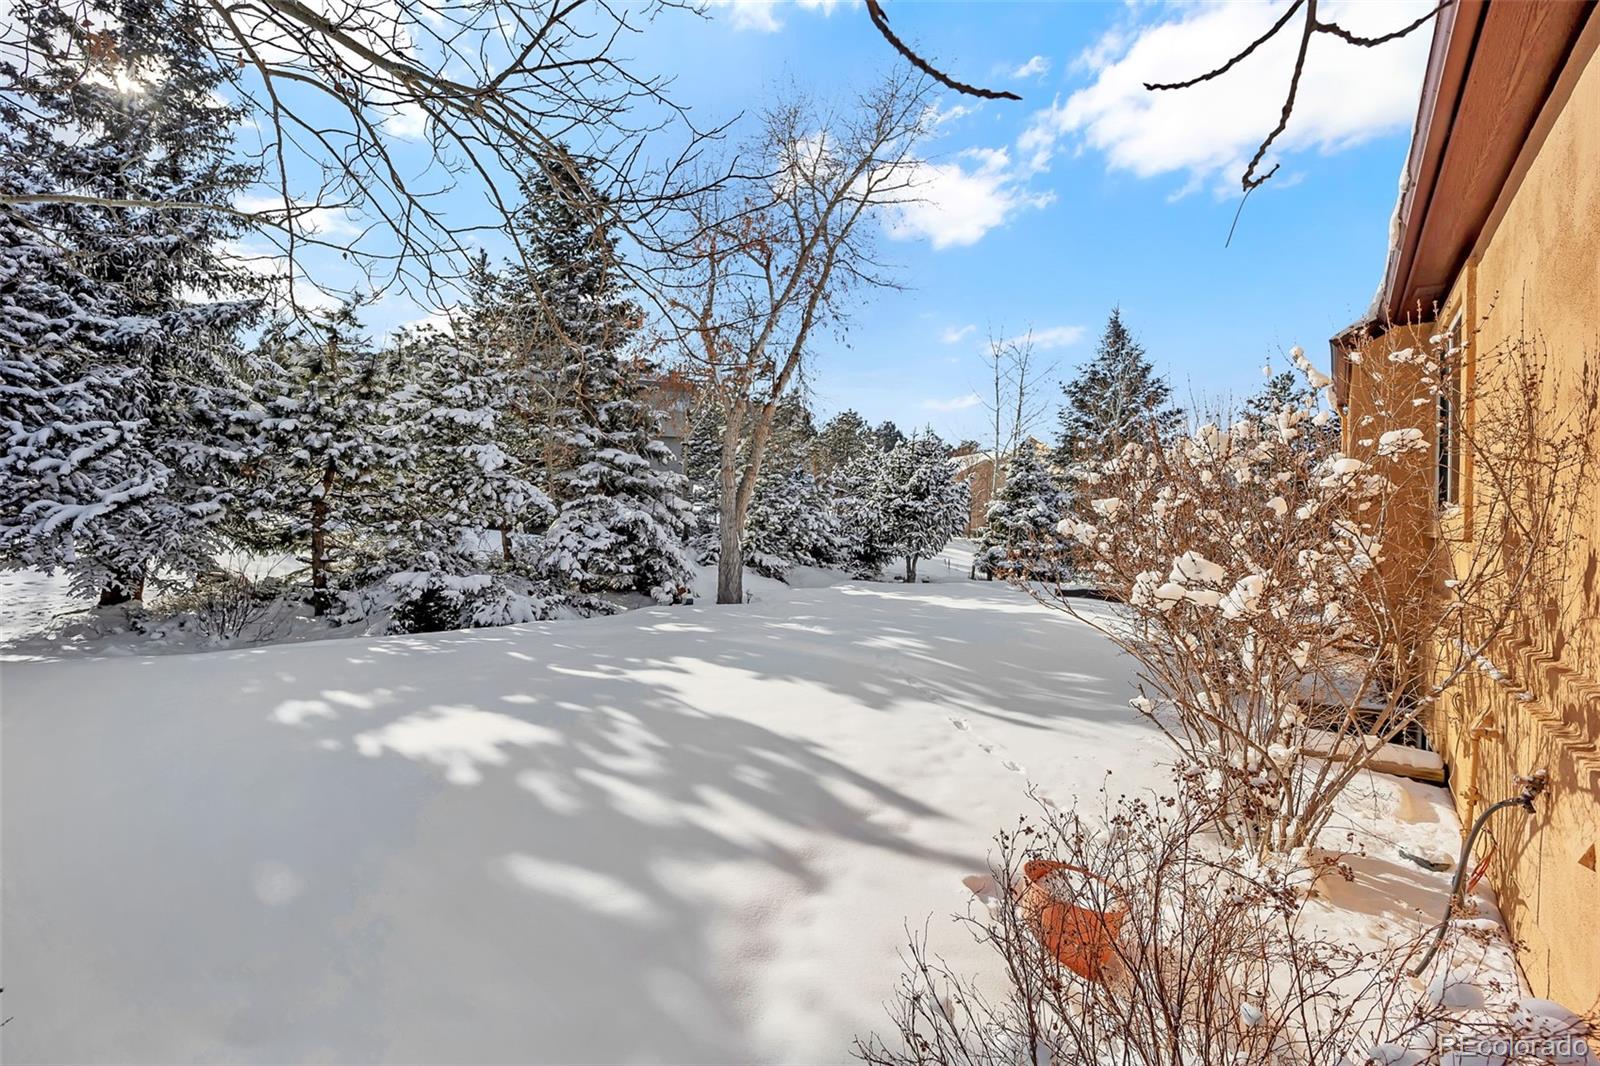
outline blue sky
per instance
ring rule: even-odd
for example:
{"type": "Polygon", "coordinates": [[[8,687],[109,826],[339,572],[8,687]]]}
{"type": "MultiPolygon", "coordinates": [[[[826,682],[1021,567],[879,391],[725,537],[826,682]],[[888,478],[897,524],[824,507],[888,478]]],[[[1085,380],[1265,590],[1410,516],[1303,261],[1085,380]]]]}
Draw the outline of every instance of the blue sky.
{"type": "MultiPolygon", "coordinates": [[[[1065,376],[1090,356],[1110,308],[1115,304],[1186,406],[1242,397],[1259,387],[1264,363],[1283,370],[1287,348],[1297,343],[1325,364],[1327,338],[1363,313],[1380,279],[1390,215],[1419,93],[1431,26],[1376,49],[1358,49],[1325,34],[1314,38],[1295,114],[1269,161],[1283,166],[1247,203],[1231,248],[1224,248],[1245,162],[1278,118],[1298,36],[1286,33],[1216,81],[1176,93],[1148,93],[1142,81],[1190,78],[1222,62],[1273,23],[1288,2],[1005,2],[1001,0],[885,0],[895,31],[960,79],[1021,93],[1021,103],[943,94],[923,169],[922,204],[883,216],[882,250],[905,289],[872,293],[856,302],[844,336],[819,338],[807,376],[812,402],[822,418],[852,406],[874,423],[890,418],[908,429],[930,426],[948,439],[981,438],[984,338],[1034,332],[1041,357],[1065,376]]],[[[620,43],[631,70],[671,77],[670,95],[705,129],[748,115],[796,87],[834,105],[901,61],[873,29],[859,0],[707,0],[704,12],[667,9],[620,43]]],[[[1322,0],[1318,14],[1368,36],[1394,30],[1429,10],[1430,0],[1322,0]]],[[[378,333],[426,316],[412,300],[393,293],[366,313],[378,333]]],[[[449,193],[453,222],[483,213],[481,189],[449,193]]],[[[359,284],[351,267],[325,255],[321,278],[359,284]]],[[[664,157],[683,140],[674,133],[658,146],[664,157]]],[[[404,151],[428,158],[420,143],[404,151]]]]}
{"type": "MultiPolygon", "coordinates": [[[[892,219],[883,245],[908,289],[874,293],[855,307],[846,338],[821,342],[809,381],[821,415],[852,406],[873,422],[890,417],[904,427],[931,425],[948,439],[981,435],[982,409],[970,405],[984,374],[979,351],[988,332],[1012,336],[1031,329],[1055,343],[1044,354],[1065,373],[1092,354],[1095,337],[1114,303],[1181,396],[1245,395],[1259,385],[1264,362],[1283,370],[1287,348],[1296,342],[1324,362],[1328,337],[1363,312],[1380,277],[1388,225],[1426,58],[1429,28],[1378,50],[1355,49],[1325,35],[1315,39],[1299,106],[1284,141],[1283,170],[1249,199],[1232,246],[1224,249],[1243,163],[1278,117],[1294,42],[1263,50],[1215,84],[1158,99],[1138,86],[1139,79],[1176,79],[1201,72],[1271,25],[1282,5],[890,1],[885,5],[896,31],[964,80],[1019,91],[1022,103],[944,96],[937,138],[930,144],[929,201],[911,217],[892,219]]],[[[859,5],[846,0],[774,3],[727,0],[711,4],[703,18],[668,11],[627,47],[639,63],[674,75],[673,96],[704,122],[725,119],[797,84],[824,98],[840,97],[896,60],[859,5]]],[[[1323,4],[1321,11],[1359,33],[1392,30],[1426,10],[1426,3],[1323,4]]]]}

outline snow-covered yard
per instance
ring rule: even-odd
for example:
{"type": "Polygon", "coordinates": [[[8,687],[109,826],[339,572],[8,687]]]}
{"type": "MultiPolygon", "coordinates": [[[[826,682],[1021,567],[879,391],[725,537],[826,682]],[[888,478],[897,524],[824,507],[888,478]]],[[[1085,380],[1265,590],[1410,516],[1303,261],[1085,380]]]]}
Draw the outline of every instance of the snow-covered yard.
{"type": "MultiPolygon", "coordinates": [[[[985,873],[992,834],[1037,808],[1029,790],[1058,802],[1164,786],[1167,750],[1127,706],[1131,667],[1094,631],[999,583],[965,581],[966,557],[958,547],[924,566],[933,584],[761,585],[755,604],[642,609],[622,616],[416,637],[358,638],[189,655],[99,657],[3,664],[4,1052],[10,1062],[847,1062],[853,1037],[882,1029],[908,928],[932,930],[935,948],[964,972],[990,972],[991,954],[946,920],[973,900],[964,880],[985,873]]],[[[1396,859],[1396,848],[1444,857],[1458,831],[1444,791],[1374,775],[1353,790],[1338,834],[1355,827],[1368,854],[1351,859],[1358,880],[1325,887],[1324,920],[1358,938],[1417,935],[1449,880],[1396,859]]]]}
{"type": "Polygon", "coordinates": [[[868,584],[801,590],[752,606],[648,609],[612,618],[410,638],[344,640],[184,656],[107,658],[4,665],[5,1049],[9,1061],[822,1062],[846,1060],[851,1036],[882,1025],[906,929],[963,908],[993,833],[1031,808],[1030,783],[1063,801],[1098,789],[1108,769],[1117,789],[1157,785],[1161,748],[1127,708],[1128,669],[1089,628],[1046,611],[1002,584],[953,580],[915,586],[868,584]]]}

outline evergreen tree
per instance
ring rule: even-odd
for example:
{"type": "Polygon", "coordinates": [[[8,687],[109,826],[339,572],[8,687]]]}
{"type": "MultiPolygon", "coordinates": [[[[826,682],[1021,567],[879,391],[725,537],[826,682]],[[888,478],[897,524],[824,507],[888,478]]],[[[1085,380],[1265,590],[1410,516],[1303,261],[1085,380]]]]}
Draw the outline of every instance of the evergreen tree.
{"type": "Polygon", "coordinates": [[[1069,469],[1081,463],[1103,460],[1117,453],[1126,442],[1143,436],[1152,422],[1157,432],[1165,437],[1177,429],[1183,413],[1171,404],[1170,384],[1157,375],[1143,348],[1132,337],[1121,319],[1120,309],[1113,308],[1093,360],[1081,367],[1074,379],[1062,385],[1066,402],[1060,413],[1060,440],[1056,455],[1057,462],[1069,469]]]}
{"type": "MultiPolygon", "coordinates": [[[[439,552],[457,552],[483,531],[493,531],[502,563],[513,562],[512,534],[543,531],[556,511],[548,496],[528,477],[537,467],[537,446],[530,425],[515,415],[525,391],[505,349],[459,340],[426,328],[401,338],[398,358],[413,380],[403,403],[417,456],[405,488],[422,541],[439,552]]],[[[477,554],[474,546],[465,552],[469,558],[477,554]]]]}
{"type": "Polygon", "coordinates": [[[295,323],[276,324],[264,336],[260,349],[269,369],[255,383],[249,403],[229,412],[247,481],[241,489],[248,540],[296,551],[309,564],[312,608],[321,616],[333,604],[337,577],[376,557],[380,544],[402,526],[394,480],[414,459],[396,400],[392,360],[377,352],[364,337],[352,306],[346,304],[308,327],[295,323]]]}
{"type": "Polygon", "coordinates": [[[810,410],[802,396],[791,392],[779,401],[763,460],[763,469],[774,471],[786,476],[794,467],[809,463],[817,432],[810,410]]]}
{"type": "Polygon", "coordinates": [[[872,432],[879,450],[886,454],[892,451],[908,438],[892,420],[885,420],[872,432]]]}
{"type": "Polygon", "coordinates": [[[587,188],[594,163],[560,151],[524,184],[525,204],[517,219],[530,266],[524,280],[541,295],[537,357],[544,365],[553,399],[543,445],[558,513],[545,536],[545,565],[582,592],[632,590],[665,600],[679,596],[690,580],[684,549],[691,513],[682,476],[673,472],[674,456],[660,440],[657,416],[643,400],[639,364],[624,358],[626,348],[643,315],[628,296],[616,267],[616,240],[607,217],[596,212],[599,194],[587,188]]]}
{"type": "Polygon", "coordinates": [[[969,489],[965,481],[957,477],[946,446],[929,432],[901,442],[883,461],[882,472],[875,486],[874,502],[881,517],[883,541],[897,555],[906,558],[905,580],[915,581],[918,561],[936,555],[950,539],[965,528],[968,519],[969,489]]]}
{"type": "Polygon", "coordinates": [[[838,553],[840,562],[858,576],[874,578],[893,555],[893,547],[887,540],[878,495],[878,483],[881,477],[884,457],[874,447],[835,470],[829,481],[830,507],[836,518],[840,539],[838,553]]]}
{"type": "Polygon", "coordinates": [[[545,535],[546,564],[581,591],[638,591],[665,603],[682,596],[691,578],[684,552],[692,511],[684,496],[685,478],[671,469],[675,458],[658,437],[656,414],[637,397],[637,384],[614,359],[575,360],[570,372],[583,378],[573,394],[583,397],[559,427],[557,441],[571,453],[587,457],[580,465],[563,473],[557,484],[560,500],[558,515],[545,535]]]}
{"type": "Polygon", "coordinates": [[[747,519],[745,544],[746,563],[761,572],[781,579],[789,565],[826,565],[838,559],[840,547],[840,530],[827,495],[804,467],[796,465],[783,474],[769,470],[760,477],[747,519]]]}
{"type": "Polygon", "coordinates": [[[1027,442],[1008,459],[1001,491],[988,505],[977,561],[980,572],[1004,577],[1019,574],[1047,577],[1054,572],[1060,544],[1054,528],[1065,511],[1066,496],[1033,446],[1027,442]]]}
{"type": "Polygon", "coordinates": [[[877,450],[877,442],[871,428],[855,410],[846,410],[828,420],[822,427],[813,443],[811,464],[818,476],[825,477],[871,450],[877,450]]]}
{"type": "Polygon", "coordinates": [[[684,467],[691,510],[689,545],[695,561],[701,565],[708,565],[715,561],[718,550],[720,501],[720,463],[725,424],[720,406],[711,402],[698,404],[691,416],[690,431],[684,442],[684,467]]]}
{"type": "MultiPolygon", "coordinates": [[[[142,595],[145,577],[157,566],[191,572],[205,565],[226,503],[220,399],[237,383],[242,361],[235,337],[257,312],[256,280],[224,257],[224,246],[242,231],[237,219],[205,207],[160,210],[67,203],[0,205],[0,302],[6,322],[0,335],[0,561],[7,565],[65,567],[80,588],[100,588],[105,604],[142,595]]],[[[66,194],[228,208],[254,181],[257,169],[231,158],[231,134],[242,112],[220,100],[226,76],[208,63],[203,9],[187,0],[133,0],[87,12],[26,0],[12,14],[29,39],[28,59],[0,58],[8,92],[0,96],[0,194],[66,194]]]]}

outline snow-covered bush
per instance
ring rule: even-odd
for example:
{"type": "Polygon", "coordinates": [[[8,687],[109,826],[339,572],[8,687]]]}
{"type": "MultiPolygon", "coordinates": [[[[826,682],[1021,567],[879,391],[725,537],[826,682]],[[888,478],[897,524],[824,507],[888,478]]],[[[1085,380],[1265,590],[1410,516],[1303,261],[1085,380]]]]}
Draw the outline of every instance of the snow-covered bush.
{"type": "Polygon", "coordinates": [[[524,623],[554,618],[566,601],[551,592],[550,583],[505,570],[487,569],[474,573],[452,574],[438,568],[389,574],[353,612],[364,619],[387,609],[392,632],[413,633],[524,623]]]}
{"type": "Polygon", "coordinates": [[[947,966],[926,933],[909,944],[907,967],[890,1008],[895,1034],[857,1039],[856,1056],[872,1066],[1111,1066],[1422,1066],[1450,1062],[1551,1066],[1553,1047],[1582,1047],[1589,1021],[1522,996],[1515,973],[1487,963],[1498,955],[1473,939],[1499,935],[1461,927],[1452,932],[1451,949],[1420,982],[1405,973],[1418,942],[1353,933],[1319,903],[1316,878],[1345,878],[1350,872],[1336,856],[1293,872],[1223,847],[1209,829],[1217,820],[1213,797],[1191,785],[1170,801],[1122,798],[1088,815],[1049,809],[998,837],[992,877],[972,884],[979,898],[955,922],[998,957],[999,989],[947,966]],[[1483,1046],[1527,1049],[1496,1058],[1450,1057],[1483,1046]],[[1068,901],[1083,909],[1075,915],[1058,907],[1068,901]],[[1079,945],[1063,962],[1062,944],[1079,945]]]}
{"type": "MultiPolygon", "coordinates": [[[[1081,614],[1139,662],[1145,686],[1132,705],[1155,722],[1216,796],[1220,829],[1230,841],[1259,854],[1291,851],[1314,839],[1332,812],[1332,800],[1383,748],[1416,724],[1468,673],[1486,668],[1530,592],[1552,540],[1558,498],[1588,467],[1594,403],[1574,403],[1583,424],[1552,424],[1538,359],[1525,349],[1499,353],[1520,365],[1525,387],[1473,397],[1474,423],[1458,420],[1446,428],[1469,450],[1480,481],[1518,486],[1516,493],[1476,501],[1471,549],[1457,553],[1448,539],[1433,537],[1436,466],[1429,443],[1441,380],[1449,384],[1455,351],[1392,351],[1376,413],[1362,417],[1356,454],[1341,454],[1325,434],[1308,446],[1305,428],[1331,419],[1331,412],[1290,404],[1269,420],[1246,417],[1226,427],[1209,423],[1170,443],[1156,432],[1085,472],[1085,497],[1058,526],[1098,587],[1127,606],[1115,619],[1081,614]]],[[[1046,602],[1072,612],[1073,601],[1046,583],[1034,590],[1046,602]]],[[[1319,392],[1328,385],[1296,349],[1295,358],[1319,392]]]]}
{"type": "Polygon", "coordinates": [[[1000,577],[1029,575],[1045,579],[1055,577],[1066,565],[1064,546],[1056,528],[1065,510],[1067,497],[1034,447],[1024,444],[1007,461],[1001,491],[989,502],[976,560],[979,572],[1000,577]]]}
{"type": "Polygon", "coordinates": [[[887,455],[873,487],[872,506],[878,513],[882,539],[893,555],[905,558],[905,580],[916,581],[917,561],[937,555],[949,540],[965,528],[969,509],[969,486],[955,474],[948,447],[929,432],[902,442],[887,455]]]}

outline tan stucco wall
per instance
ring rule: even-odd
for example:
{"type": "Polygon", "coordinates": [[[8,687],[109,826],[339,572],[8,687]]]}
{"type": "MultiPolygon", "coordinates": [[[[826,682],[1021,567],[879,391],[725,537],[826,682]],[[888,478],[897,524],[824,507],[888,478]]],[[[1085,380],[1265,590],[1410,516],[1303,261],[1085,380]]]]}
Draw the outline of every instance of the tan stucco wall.
{"type": "MultiPolygon", "coordinates": [[[[1492,823],[1497,851],[1491,873],[1512,930],[1526,945],[1519,958],[1534,991],[1581,1010],[1600,1005],[1600,876],[1593,867],[1600,838],[1600,670],[1600,482],[1593,476],[1562,501],[1567,522],[1549,572],[1519,605],[1519,636],[1496,650],[1497,666],[1511,675],[1509,685],[1478,678],[1443,715],[1442,745],[1453,768],[1452,788],[1464,818],[1515,792],[1514,775],[1543,767],[1552,775],[1552,791],[1533,820],[1513,812],[1492,823]],[[1531,702],[1514,699],[1517,689],[1531,693],[1531,702]],[[1462,723],[1477,722],[1475,736],[1462,723]]],[[[1600,62],[1590,59],[1519,185],[1507,190],[1499,223],[1480,240],[1475,258],[1461,274],[1438,321],[1445,325],[1459,308],[1465,316],[1470,369],[1481,406],[1495,390],[1520,389],[1503,354],[1518,341],[1534,344],[1548,360],[1541,400],[1553,427],[1574,418],[1582,375],[1600,373],[1600,62]]],[[[1446,527],[1462,566],[1473,547],[1472,526],[1492,486],[1468,469],[1464,516],[1446,527]]]]}

